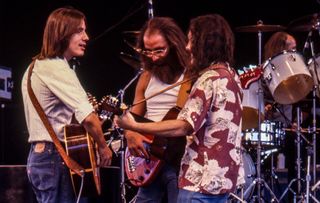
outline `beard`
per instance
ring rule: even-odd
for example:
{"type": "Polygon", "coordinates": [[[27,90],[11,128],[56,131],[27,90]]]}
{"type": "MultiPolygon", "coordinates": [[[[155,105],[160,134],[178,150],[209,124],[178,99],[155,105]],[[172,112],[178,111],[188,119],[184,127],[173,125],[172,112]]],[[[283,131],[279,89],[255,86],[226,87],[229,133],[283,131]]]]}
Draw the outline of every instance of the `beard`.
{"type": "Polygon", "coordinates": [[[147,70],[148,70],[161,81],[168,84],[172,84],[172,83],[176,82],[178,76],[184,71],[184,67],[181,64],[178,58],[177,54],[170,51],[165,57],[161,58],[154,62],[149,58],[146,58],[146,62],[147,70]]]}

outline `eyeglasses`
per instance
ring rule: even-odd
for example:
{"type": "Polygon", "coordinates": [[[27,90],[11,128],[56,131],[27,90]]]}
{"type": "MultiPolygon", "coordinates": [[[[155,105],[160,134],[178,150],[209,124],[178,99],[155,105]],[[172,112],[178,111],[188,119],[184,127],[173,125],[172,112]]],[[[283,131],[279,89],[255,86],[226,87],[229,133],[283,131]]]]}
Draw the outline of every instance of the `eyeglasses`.
{"type": "Polygon", "coordinates": [[[141,53],[146,56],[150,57],[155,56],[159,57],[165,55],[166,51],[167,53],[168,48],[158,48],[160,49],[148,50],[142,50],[141,53]]]}

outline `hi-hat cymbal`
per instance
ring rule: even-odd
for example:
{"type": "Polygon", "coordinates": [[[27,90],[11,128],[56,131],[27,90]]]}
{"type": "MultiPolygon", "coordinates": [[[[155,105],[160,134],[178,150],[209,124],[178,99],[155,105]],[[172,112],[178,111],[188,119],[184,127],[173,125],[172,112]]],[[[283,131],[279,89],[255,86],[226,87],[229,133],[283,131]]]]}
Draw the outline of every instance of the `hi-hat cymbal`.
{"type": "Polygon", "coordinates": [[[134,69],[139,70],[141,69],[141,65],[139,60],[135,57],[129,54],[122,52],[120,52],[120,56],[119,56],[121,60],[125,62],[127,64],[134,68],[134,69]]]}
{"type": "Polygon", "coordinates": [[[262,23],[258,23],[257,25],[253,25],[237,27],[235,30],[238,32],[269,32],[280,31],[286,29],[284,26],[278,25],[266,25],[262,23]]]}
{"type": "Polygon", "coordinates": [[[292,31],[298,31],[307,32],[313,29],[319,29],[320,27],[319,25],[320,21],[320,14],[316,13],[313,14],[301,17],[290,22],[288,26],[288,29],[292,31]]]}

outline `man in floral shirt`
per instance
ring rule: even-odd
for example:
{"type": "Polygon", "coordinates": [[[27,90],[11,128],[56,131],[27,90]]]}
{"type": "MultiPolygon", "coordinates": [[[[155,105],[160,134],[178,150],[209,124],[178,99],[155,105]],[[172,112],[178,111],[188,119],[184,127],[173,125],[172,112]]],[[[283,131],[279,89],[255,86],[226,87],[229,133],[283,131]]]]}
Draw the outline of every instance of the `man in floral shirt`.
{"type": "Polygon", "coordinates": [[[135,122],[131,114],[128,112],[121,117],[115,117],[115,123],[120,127],[143,133],[149,133],[158,136],[163,136],[170,137],[192,135],[193,139],[187,145],[181,164],[179,178],[179,191],[178,202],[181,203],[197,201],[208,202],[226,202],[230,192],[234,191],[236,186],[240,163],[241,156],[240,151],[241,146],[242,98],[242,93],[240,83],[234,71],[229,65],[233,63],[234,37],[229,25],[223,17],[216,14],[202,16],[192,19],[189,28],[187,49],[190,51],[192,68],[195,74],[201,75],[194,84],[188,99],[184,107],[176,120],[170,120],[153,123],[141,123],[135,122]]]}

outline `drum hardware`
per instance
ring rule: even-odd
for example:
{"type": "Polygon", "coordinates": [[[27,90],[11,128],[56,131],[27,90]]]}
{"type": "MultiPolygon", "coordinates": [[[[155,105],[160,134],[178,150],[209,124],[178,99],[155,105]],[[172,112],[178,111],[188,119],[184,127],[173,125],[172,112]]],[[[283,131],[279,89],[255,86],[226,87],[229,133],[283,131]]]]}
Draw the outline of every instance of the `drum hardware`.
{"type": "MultiPolygon", "coordinates": [[[[301,120],[301,113],[299,105],[297,108],[297,125],[296,134],[297,134],[295,142],[296,142],[297,147],[297,156],[296,160],[297,172],[297,177],[291,180],[287,187],[282,194],[279,199],[279,203],[284,198],[288,191],[292,192],[294,197],[294,202],[297,202],[297,200],[299,197],[302,201],[304,197],[304,196],[301,189],[302,187],[302,182],[306,182],[306,181],[308,177],[306,177],[306,180],[302,179],[301,176],[301,145],[302,139],[301,141],[302,136],[301,127],[300,128],[301,120]],[[297,191],[291,188],[292,184],[294,183],[297,182],[297,191]]],[[[309,193],[308,190],[307,193],[309,193]]],[[[308,199],[309,195],[307,198],[308,199]]]]}
{"type": "Polygon", "coordinates": [[[121,60],[127,64],[132,67],[136,70],[140,70],[141,67],[140,60],[135,57],[132,55],[122,52],[120,52],[120,56],[119,56],[121,60]]]}
{"type": "Polygon", "coordinates": [[[320,17],[319,13],[315,13],[310,15],[304,16],[302,17],[294,20],[290,22],[288,26],[288,30],[293,31],[300,31],[307,32],[311,30],[316,26],[314,25],[319,25],[320,17]]]}
{"type": "Polygon", "coordinates": [[[254,162],[251,157],[250,153],[247,152],[246,149],[242,148],[241,150],[241,154],[243,163],[243,167],[240,168],[237,183],[237,188],[235,192],[231,194],[230,199],[232,203],[234,199],[237,203],[239,201],[245,203],[252,197],[255,188],[251,188],[247,193],[248,194],[244,194],[244,190],[247,190],[250,185],[253,181],[255,176],[256,176],[256,170],[254,162]]]}
{"type": "MultiPolygon", "coordinates": [[[[125,162],[125,157],[124,153],[125,153],[124,139],[124,135],[122,131],[122,130],[119,129],[114,127],[114,129],[120,139],[120,146],[116,154],[120,154],[120,187],[121,203],[126,203],[126,190],[125,171],[125,162]]],[[[139,77],[142,72],[142,69],[140,69],[136,74],[122,90],[121,88],[118,92],[118,95],[115,97],[120,99],[120,105],[124,104],[124,102],[123,101],[126,89],[139,77]]]]}
{"type": "MultiPolygon", "coordinates": [[[[316,94],[319,93],[319,76],[317,71],[318,71],[319,66],[316,60],[316,57],[314,51],[313,42],[309,36],[307,40],[310,45],[310,46],[313,62],[314,63],[310,65],[312,71],[310,71],[313,75],[314,82],[313,91],[312,103],[313,109],[312,107],[313,119],[312,139],[313,143],[312,145],[313,147],[313,162],[312,160],[313,166],[313,185],[317,185],[316,178],[317,180],[316,173],[316,151],[317,153],[316,144],[316,136],[317,132],[316,123],[316,94]]],[[[319,16],[317,15],[313,15],[316,16],[316,24],[313,25],[312,29],[316,29],[320,32],[319,21],[319,16]]],[[[312,198],[316,197],[316,190],[313,190],[313,194],[312,198]]],[[[311,29],[308,35],[312,35],[312,31],[311,29]]],[[[309,194],[308,197],[309,199],[309,194]]]]}
{"type": "Polygon", "coordinates": [[[283,110],[279,108],[278,104],[277,102],[273,102],[272,107],[273,108],[280,113],[280,115],[284,118],[286,125],[286,126],[290,126],[292,122],[285,114],[283,110]]]}
{"type": "MultiPolygon", "coordinates": [[[[261,186],[264,185],[264,187],[268,190],[272,197],[273,201],[278,202],[279,202],[277,198],[264,179],[261,178],[261,126],[262,118],[260,113],[258,113],[258,135],[257,156],[257,176],[246,190],[245,189],[244,196],[246,196],[256,185],[257,187],[257,194],[258,202],[260,203],[262,199],[261,196],[261,186]]],[[[257,25],[249,26],[245,26],[236,28],[236,31],[241,32],[257,32],[258,38],[258,43],[259,65],[261,65],[261,53],[262,53],[261,49],[262,45],[261,46],[262,40],[262,32],[267,32],[281,30],[285,28],[281,26],[264,25],[262,21],[258,20],[257,25]]],[[[261,106],[263,95],[261,80],[259,80],[257,95],[258,99],[258,112],[262,112],[261,106]]]]}
{"type": "MultiPolygon", "coordinates": [[[[309,153],[307,160],[307,167],[306,182],[306,196],[305,194],[306,203],[309,203],[309,198],[311,197],[314,202],[319,203],[320,203],[316,198],[315,196],[310,193],[310,183],[311,179],[310,170],[310,155],[309,153]]],[[[313,189],[312,191],[314,191],[313,189]]]]}
{"type": "MultiPolygon", "coordinates": [[[[237,27],[235,30],[238,32],[253,32],[257,33],[266,32],[271,32],[285,30],[286,28],[286,27],[279,25],[269,25],[263,24],[263,23],[260,19],[257,23],[257,25],[253,25],[237,27]]],[[[261,64],[260,62],[259,64],[261,64]]]]}

